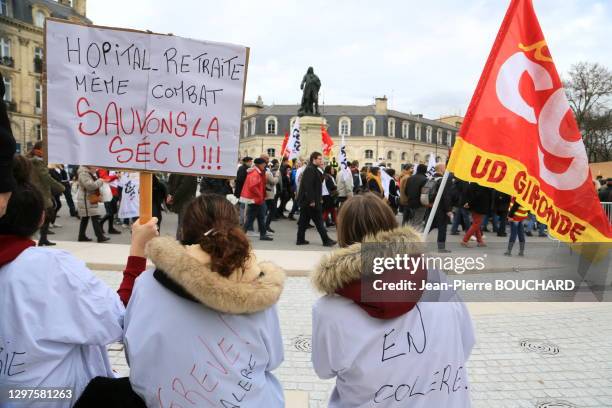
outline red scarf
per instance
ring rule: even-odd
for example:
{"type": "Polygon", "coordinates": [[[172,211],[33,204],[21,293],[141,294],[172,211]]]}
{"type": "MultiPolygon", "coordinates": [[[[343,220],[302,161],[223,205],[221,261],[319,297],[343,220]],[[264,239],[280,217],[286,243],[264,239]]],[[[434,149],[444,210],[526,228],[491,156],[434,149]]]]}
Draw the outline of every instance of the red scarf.
{"type": "Polygon", "coordinates": [[[35,246],[35,242],[31,239],[17,236],[13,235],[0,235],[0,267],[6,264],[11,262],[15,259],[26,249],[32,246],[35,246]]]}
{"type": "Polygon", "coordinates": [[[420,288],[427,277],[427,271],[421,267],[413,275],[406,272],[388,271],[380,275],[370,276],[352,282],[335,292],[339,295],[352,300],[371,316],[380,319],[390,319],[398,317],[410,311],[418,302],[421,297],[423,292],[420,288]],[[404,280],[414,282],[415,290],[409,290],[397,291],[393,290],[376,291],[373,287],[373,282],[380,279],[385,283],[398,283],[404,280]]]}

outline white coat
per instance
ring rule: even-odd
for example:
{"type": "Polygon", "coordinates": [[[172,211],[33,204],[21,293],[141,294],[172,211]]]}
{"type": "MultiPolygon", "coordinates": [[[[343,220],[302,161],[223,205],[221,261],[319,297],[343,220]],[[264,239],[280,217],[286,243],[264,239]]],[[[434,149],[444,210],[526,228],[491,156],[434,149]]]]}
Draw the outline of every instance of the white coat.
{"type": "MultiPolygon", "coordinates": [[[[403,407],[410,408],[467,408],[471,406],[466,364],[475,341],[471,319],[465,305],[455,297],[455,301],[435,302],[420,302],[405,314],[391,319],[379,319],[372,317],[352,300],[334,293],[344,285],[361,277],[361,243],[336,251],[323,261],[313,277],[314,286],[326,295],[318,300],[313,308],[312,362],[317,375],[322,379],[336,378],[336,384],[329,402],[329,408],[403,407]]],[[[400,241],[413,242],[419,239],[419,235],[408,228],[378,234],[369,240],[383,244],[400,241]]]]}
{"type": "Polygon", "coordinates": [[[175,240],[166,237],[155,239],[148,244],[146,252],[158,269],[144,272],[137,280],[126,312],[125,339],[126,352],[130,368],[130,381],[135,392],[141,396],[149,408],[186,406],[253,407],[285,407],[282,387],[272,373],[283,361],[283,345],[277,311],[275,305],[282,290],[285,273],[270,263],[255,264],[253,257],[243,275],[237,271],[227,278],[209,269],[210,257],[197,246],[184,247],[175,240]]]}
{"type": "MultiPolygon", "coordinates": [[[[30,247],[22,252],[17,258],[0,268],[0,386],[15,386],[31,388],[50,387],[72,388],[72,398],[59,401],[52,407],[57,408],[72,407],[89,381],[96,376],[114,377],[105,346],[122,339],[124,307],[116,293],[96,277],[82,262],[65,251],[36,247],[30,247]]],[[[29,400],[18,407],[43,407],[46,405],[29,400]]]]}

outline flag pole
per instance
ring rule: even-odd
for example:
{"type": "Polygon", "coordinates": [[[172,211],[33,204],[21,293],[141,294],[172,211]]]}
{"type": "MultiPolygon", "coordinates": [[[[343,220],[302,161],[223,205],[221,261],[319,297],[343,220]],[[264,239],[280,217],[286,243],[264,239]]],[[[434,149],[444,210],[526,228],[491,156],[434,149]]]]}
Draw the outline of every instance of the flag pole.
{"type": "MultiPolygon", "coordinates": [[[[449,176],[449,172],[445,171],[444,175],[443,175],[440,187],[437,192],[435,199],[430,211],[425,228],[423,232],[423,240],[426,242],[433,220],[441,199],[442,192],[443,192],[449,176]]],[[[446,228],[446,225],[443,227],[446,228]]]]}

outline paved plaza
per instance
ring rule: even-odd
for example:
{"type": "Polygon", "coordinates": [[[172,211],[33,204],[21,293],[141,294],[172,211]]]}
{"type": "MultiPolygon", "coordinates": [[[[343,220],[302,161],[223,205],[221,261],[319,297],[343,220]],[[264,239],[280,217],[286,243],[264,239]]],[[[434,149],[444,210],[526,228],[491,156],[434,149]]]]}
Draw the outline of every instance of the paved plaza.
{"type": "MultiPolygon", "coordinates": [[[[547,304],[521,303],[505,303],[497,304],[471,303],[469,307],[474,320],[477,342],[467,366],[471,385],[473,404],[475,408],[503,407],[548,408],[581,407],[612,407],[612,304],[606,303],[547,304]]],[[[279,310],[285,350],[285,361],[275,373],[284,386],[289,407],[325,408],[334,381],[319,380],[314,373],[310,360],[311,308],[317,296],[306,277],[289,277],[279,303],[279,310]]],[[[113,366],[122,376],[129,373],[121,344],[109,346],[113,366]]],[[[96,271],[97,275],[113,287],[118,287],[121,277],[119,272],[96,271]]]]}

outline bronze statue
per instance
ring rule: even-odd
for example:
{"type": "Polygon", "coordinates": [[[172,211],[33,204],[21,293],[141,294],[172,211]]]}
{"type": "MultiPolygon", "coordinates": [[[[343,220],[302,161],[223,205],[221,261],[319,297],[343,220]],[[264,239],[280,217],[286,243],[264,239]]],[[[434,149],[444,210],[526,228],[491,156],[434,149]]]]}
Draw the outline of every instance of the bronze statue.
{"type": "Polygon", "coordinates": [[[321,84],[320,80],[314,72],[313,68],[309,67],[303,79],[300,87],[303,91],[301,106],[298,112],[298,116],[303,116],[307,115],[314,116],[320,116],[318,104],[318,95],[321,84]]]}

